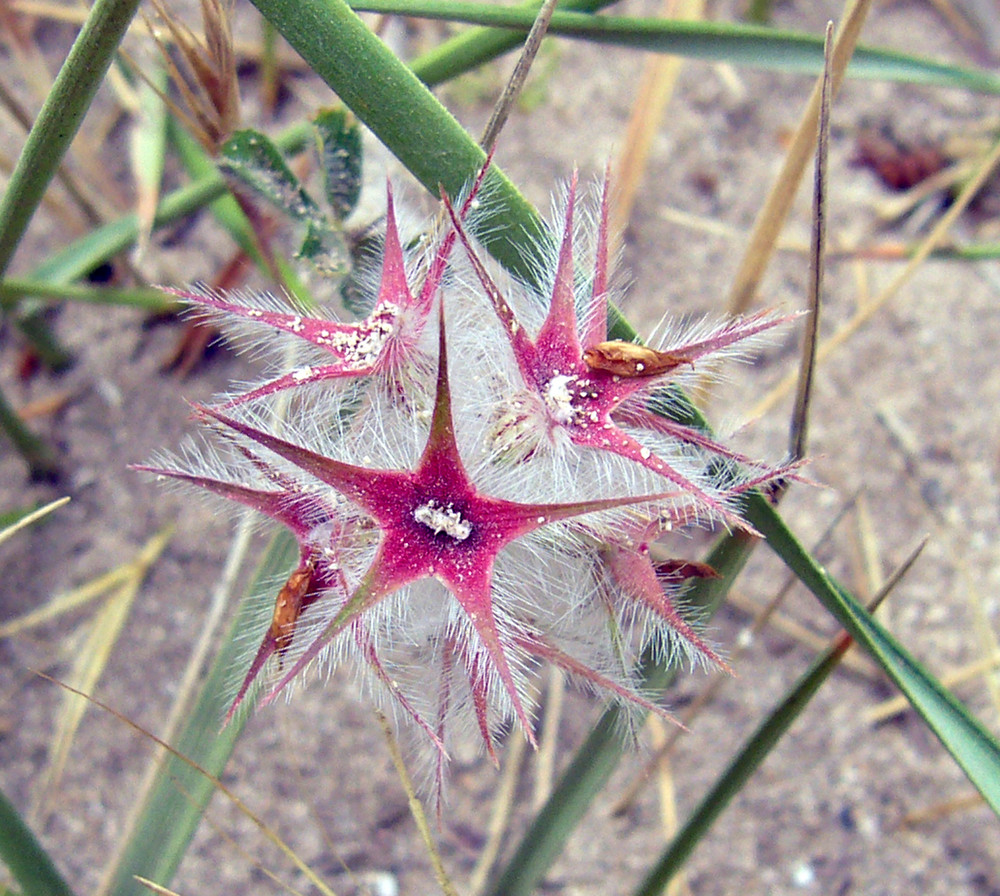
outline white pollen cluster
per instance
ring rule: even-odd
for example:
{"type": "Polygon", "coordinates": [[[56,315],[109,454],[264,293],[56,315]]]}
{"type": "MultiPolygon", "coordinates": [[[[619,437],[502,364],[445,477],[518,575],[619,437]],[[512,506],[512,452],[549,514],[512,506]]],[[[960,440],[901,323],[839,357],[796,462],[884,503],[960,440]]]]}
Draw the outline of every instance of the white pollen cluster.
{"type": "Polygon", "coordinates": [[[573,403],[574,396],[569,386],[576,381],[576,377],[567,375],[555,375],[547,384],[544,397],[553,417],[559,424],[566,425],[574,422],[579,412],[573,403]]]}
{"type": "Polygon", "coordinates": [[[355,329],[348,332],[335,331],[325,334],[319,333],[316,338],[316,345],[328,345],[344,358],[346,362],[359,367],[366,367],[376,362],[381,355],[386,342],[393,333],[395,322],[400,311],[399,305],[383,301],[369,318],[355,329]]]}
{"type": "Polygon", "coordinates": [[[436,534],[444,533],[457,541],[465,541],[472,533],[472,524],[464,519],[459,511],[455,510],[450,503],[445,507],[441,507],[436,501],[432,500],[417,508],[413,513],[414,519],[432,530],[436,534]]]}

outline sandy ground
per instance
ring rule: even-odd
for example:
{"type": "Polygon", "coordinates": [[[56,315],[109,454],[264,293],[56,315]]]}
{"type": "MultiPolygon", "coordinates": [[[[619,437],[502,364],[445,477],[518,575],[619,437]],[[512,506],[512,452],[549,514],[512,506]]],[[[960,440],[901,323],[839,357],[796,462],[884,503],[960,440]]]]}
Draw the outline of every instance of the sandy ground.
{"type": "MultiPolygon", "coordinates": [[[[929,546],[884,610],[886,624],[931,668],[941,674],[988,654],[998,628],[998,435],[1000,314],[997,265],[934,261],[821,367],[816,386],[809,473],[822,487],[795,487],[782,509],[793,530],[810,545],[852,495],[861,496],[819,555],[862,596],[872,589],[860,544],[875,544],[874,577],[887,575],[925,533],[929,546]]],[[[69,373],[17,380],[18,342],[9,328],[1,332],[0,377],[5,394],[20,405],[68,388],[74,397],[62,412],[35,425],[60,446],[67,475],[57,486],[30,485],[8,448],[0,458],[0,508],[69,494],[74,499],[48,522],[0,548],[0,614],[14,616],[129,559],[162,526],[176,524],[176,533],[143,587],[97,694],[140,724],[159,732],[231,539],[233,521],[125,470],[162,446],[175,446],[189,425],[183,400],[206,400],[233,378],[253,376],[253,363],[221,351],[184,382],[159,371],[179,327],[142,328],[138,313],[66,306],[53,323],[77,359],[69,373]]],[[[1000,894],[1000,843],[996,818],[969,798],[973,789],[923,724],[908,712],[876,725],[868,713],[894,691],[862,668],[837,673],[690,860],[686,874],[693,894],[1000,894]]],[[[625,311],[646,327],[665,314],[720,311],[754,216],[782,159],[782,141],[811,89],[809,80],[689,63],[665,118],[625,242],[623,267],[632,283],[625,311]],[[709,233],[676,222],[673,209],[724,225],[726,233],[709,233]]],[[[345,677],[252,719],[225,778],[340,893],[360,892],[366,881],[395,881],[404,895],[437,891],[373,716],[345,677]]],[[[538,109],[513,118],[501,141],[497,162],[543,207],[552,186],[575,166],[596,177],[618,145],[642,64],[642,57],[566,43],[544,56],[551,66],[538,109]]],[[[888,121],[903,135],[937,140],[970,134],[998,113],[996,101],[961,92],[850,82],[835,103],[831,152],[830,245],[901,239],[919,222],[880,230],[872,207],[889,195],[873,176],[850,166],[857,131],[868,120],[888,121]]],[[[104,858],[112,851],[152,748],[115,719],[92,709],[85,720],[47,815],[35,815],[42,838],[80,894],[94,890],[104,858]]],[[[727,605],[711,624],[716,643],[747,646],[735,662],[738,675],[680,739],[671,761],[678,813],[684,818],[739,743],[809,663],[814,650],[774,626],[747,640],[747,611],[727,605]]],[[[82,614],[0,644],[0,786],[20,807],[33,807],[48,759],[60,693],[28,669],[65,673],[89,616],[82,614]]],[[[642,751],[629,756],[548,877],[546,892],[575,896],[628,893],[663,843],[657,783],[650,781],[630,814],[614,819],[607,811],[643,761],[642,751]]],[[[462,892],[485,836],[485,812],[500,776],[472,749],[455,763],[440,837],[443,855],[462,892]]],[[[181,893],[278,891],[212,826],[204,824],[174,886],[181,893]]],[[[864,39],[969,63],[971,56],[925,3],[901,2],[876,8],[864,39]]],[[[795,365],[798,335],[790,332],[751,366],[736,370],[709,407],[716,421],[741,417],[795,365]]],[[[833,260],[822,332],[831,335],[899,271],[898,262],[833,260]]],[[[203,220],[176,246],[160,246],[141,265],[152,281],[176,283],[211,274],[228,249],[203,220]]],[[[803,306],[807,263],[800,252],[778,254],[760,292],[766,305],[803,306]]],[[[284,880],[306,886],[222,800],[214,801],[210,815],[284,880]]],[[[739,435],[741,447],[774,458],[785,450],[788,398],[739,435]]],[[[742,600],[767,601],[786,578],[778,562],[761,548],[737,589],[742,600]]],[[[592,701],[571,693],[562,722],[557,764],[567,761],[600,711],[592,701]]],[[[478,132],[502,75],[495,71],[487,83],[445,92],[470,131],[478,132]]],[[[838,4],[795,3],[777,8],[779,24],[819,31],[838,4]]],[[[824,636],[835,628],[812,597],[794,588],[782,612],[824,636]]],[[[41,223],[17,259],[19,271],[64,241],[55,225],[41,223]]],[[[995,729],[998,711],[982,678],[957,686],[958,694],[995,729]]],[[[705,675],[683,676],[668,701],[681,709],[706,685],[705,675]]],[[[806,241],[809,202],[801,196],[787,230],[789,243],[806,241]]],[[[957,236],[995,236],[995,221],[965,216],[957,236]]],[[[533,771],[517,788],[515,832],[530,810],[533,771]]],[[[383,174],[373,162],[367,202],[377,207],[383,174]]]]}

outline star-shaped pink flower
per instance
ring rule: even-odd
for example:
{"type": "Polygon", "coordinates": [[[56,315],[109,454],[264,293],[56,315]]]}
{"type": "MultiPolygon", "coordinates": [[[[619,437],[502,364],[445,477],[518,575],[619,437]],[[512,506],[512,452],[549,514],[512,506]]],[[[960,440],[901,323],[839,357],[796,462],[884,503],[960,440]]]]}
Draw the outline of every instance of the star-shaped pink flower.
{"type": "MultiPolygon", "coordinates": [[[[749,528],[723,501],[622,428],[622,424],[640,427],[707,450],[733,461],[760,466],[694,430],[650,413],[645,404],[675,370],[774,327],[783,320],[767,312],[726,321],[701,338],[665,352],[650,352],[635,344],[606,342],[607,312],[607,181],[604,192],[590,301],[582,322],[578,322],[575,297],[573,246],[573,216],[576,180],[570,186],[563,234],[548,312],[535,338],[531,337],[473,249],[462,221],[447,202],[453,224],[479,280],[504,329],[533,408],[526,408],[524,398],[514,398],[504,439],[552,439],[556,431],[564,432],[575,446],[616,454],[666,478],[701,506],[736,527],[749,528]]],[[[771,470],[769,479],[781,474],[781,470],[771,470]]]]}
{"type": "Polygon", "coordinates": [[[211,408],[198,408],[198,413],[258,444],[335,489],[374,520],[382,536],[375,557],[355,590],[273,689],[269,701],[332,641],[379,603],[406,586],[428,578],[436,579],[453,595],[475,633],[479,643],[454,644],[449,653],[464,664],[480,728],[492,753],[487,715],[491,678],[499,684],[529,739],[533,739],[531,724],[510,658],[517,651],[549,660],[647,706],[642,698],[568,656],[522,619],[509,631],[498,624],[493,583],[494,564],[500,552],[516,540],[548,524],[594,512],[654,503],[667,496],[662,494],[583,502],[523,504],[484,495],[470,479],[459,453],[452,418],[443,315],[440,326],[437,387],[429,437],[414,470],[373,469],[342,462],[284,440],[211,408]]]}
{"type": "MultiPolygon", "coordinates": [[[[272,618],[225,718],[229,722],[270,659],[276,656],[280,665],[296,634],[299,620],[318,601],[346,602],[350,592],[342,567],[342,550],[348,540],[364,540],[369,537],[356,514],[346,512],[315,492],[306,490],[292,478],[284,475],[244,448],[239,446],[239,451],[254,468],[276,487],[272,489],[260,489],[172,468],[134,464],[133,469],[186,482],[253,509],[285,525],[293,533],[299,548],[299,562],[276,597],[272,618]]],[[[383,668],[372,639],[360,618],[352,624],[352,635],[363,658],[375,675],[404,709],[430,736],[441,750],[444,746],[438,734],[421,716],[383,668]]]]}
{"type": "MultiPolygon", "coordinates": [[[[302,339],[332,357],[329,361],[299,367],[226,401],[221,407],[229,408],[289,389],[330,380],[364,377],[381,377],[390,382],[400,382],[410,378],[411,365],[418,362],[420,342],[455,239],[455,232],[449,231],[439,245],[429,265],[420,290],[414,296],[407,279],[407,268],[396,221],[391,185],[387,185],[386,229],[380,287],[373,309],[367,317],[357,323],[347,323],[278,310],[262,300],[258,306],[238,303],[210,292],[188,292],[171,289],[165,290],[198,308],[207,309],[220,317],[235,318],[242,322],[259,323],[302,339]]],[[[471,208],[487,169],[483,166],[462,205],[462,216],[471,208]]]]}

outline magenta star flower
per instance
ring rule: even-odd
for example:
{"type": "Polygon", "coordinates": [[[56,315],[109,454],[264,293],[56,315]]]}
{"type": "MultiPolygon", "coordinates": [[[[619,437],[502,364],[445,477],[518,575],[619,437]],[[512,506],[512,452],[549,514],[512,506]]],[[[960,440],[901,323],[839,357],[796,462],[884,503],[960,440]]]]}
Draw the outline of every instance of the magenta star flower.
{"type": "MultiPolygon", "coordinates": [[[[607,341],[607,181],[604,192],[589,301],[582,321],[578,321],[573,243],[574,180],[570,186],[562,238],[547,316],[533,339],[474,251],[460,218],[448,205],[452,221],[476,274],[506,334],[524,389],[507,401],[505,411],[498,415],[497,443],[515,458],[530,458],[541,445],[557,445],[561,435],[578,447],[620,456],[667,479],[707,511],[736,527],[748,528],[703,475],[700,482],[640,439],[642,432],[668,437],[675,444],[704,449],[732,461],[754,463],[697,431],[655,415],[647,407],[650,399],[679,368],[690,367],[707,355],[716,354],[779,324],[783,319],[766,312],[724,322],[700,337],[658,351],[629,343],[607,341]]],[[[769,479],[781,475],[781,470],[770,470],[769,479]]]]}
{"type": "MultiPolygon", "coordinates": [[[[171,289],[166,291],[217,317],[265,326],[294,336],[321,350],[324,360],[296,368],[226,401],[222,407],[229,408],[286,390],[326,381],[375,376],[395,385],[414,378],[414,370],[421,367],[421,338],[433,307],[433,301],[441,282],[455,237],[450,231],[440,243],[428,266],[420,290],[414,296],[407,278],[407,265],[397,227],[391,185],[387,185],[386,226],[381,281],[373,309],[367,317],[354,324],[285,311],[274,297],[266,294],[251,299],[252,304],[241,304],[210,292],[187,292],[171,289]]],[[[484,165],[462,205],[462,216],[472,206],[486,170],[484,165]]]]}
{"type": "MultiPolygon", "coordinates": [[[[272,699],[315,658],[350,629],[364,633],[368,616],[385,599],[427,579],[438,582],[451,595],[474,638],[460,639],[449,629],[440,640],[440,662],[463,664],[479,728],[492,755],[490,732],[499,720],[488,719],[489,708],[508,706],[532,742],[533,734],[521,668],[532,658],[550,661],[598,686],[652,709],[652,704],[634,691],[566,652],[517,607],[502,605],[503,595],[495,586],[494,573],[498,556],[516,541],[545,526],[589,514],[652,504],[668,496],[663,494],[569,503],[519,503],[485,495],[471,480],[459,452],[452,415],[443,315],[440,326],[437,388],[429,435],[415,469],[377,469],[346,463],[285,440],[212,408],[198,407],[198,414],[223,426],[334,489],[377,528],[380,538],[376,551],[350,594],[346,596],[341,541],[349,534],[343,511],[309,491],[291,477],[270,475],[279,488],[272,491],[250,489],[201,476],[148,466],[142,469],[180,478],[255,508],[286,524],[300,541],[301,561],[287,587],[298,604],[294,613],[296,620],[310,603],[321,601],[336,608],[284,673],[267,699],[272,699]],[[316,532],[323,532],[324,544],[317,544],[316,532]]],[[[284,651],[284,633],[272,623],[238,696],[239,700],[268,657],[284,651]]],[[[362,643],[365,658],[386,685],[392,678],[383,674],[374,640],[362,643]]],[[[427,730],[431,729],[398,688],[392,693],[427,730]]]]}

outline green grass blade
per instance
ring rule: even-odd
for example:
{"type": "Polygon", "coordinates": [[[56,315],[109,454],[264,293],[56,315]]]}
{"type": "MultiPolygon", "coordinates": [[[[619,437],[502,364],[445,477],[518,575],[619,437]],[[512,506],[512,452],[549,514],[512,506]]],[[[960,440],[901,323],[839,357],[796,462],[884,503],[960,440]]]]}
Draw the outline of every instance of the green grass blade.
{"type": "Polygon", "coordinates": [[[663,891],[714,822],[768,755],[838,664],[851,644],[850,638],[842,638],[818,658],[739,750],[665,850],[651,868],[645,879],[634,892],[634,896],[656,896],[663,891]]]}
{"type": "Polygon", "coordinates": [[[6,795],[0,790],[0,856],[19,886],[22,896],[73,896],[73,891],[58,872],[50,856],[42,847],[6,795]]]}
{"type": "MultiPolygon", "coordinates": [[[[474,28],[455,36],[423,54],[412,62],[412,69],[419,79],[429,86],[437,85],[460,75],[520,46],[523,42],[524,34],[498,28],[474,28]]],[[[588,13],[597,11],[611,5],[616,0],[563,0],[559,9],[588,13]]],[[[540,3],[529,1],[518,5],[514,9],[526,11],[534,19],[540,7],[540,3]]]]}
{"type": "Polygon", "coordinates": [[[41,199],[79,127],[125,32],[139,4],[139,0],[96,0],[55,81],[29,134],[0,204],[0,278],[4,274],[41,199]]]}
{"type": "Polygon", "coordinates": [[[31,506],[18,508],[0,513],[0,544],[12,537],[18,532],[34,524],[70,501],[69,495],[50,502],[43,506],[37,503],[31,506]]]}
{"type": "MultiPolygon", "coordinates": [[[[488,896],[524,896],[533,893],[599,792],[603,789],[628,746],[623,736],[619,710],[613,706],[605,712],[557,783],[546,803],[536,815],[507,864],[495,878],[488,891],[488,896]]],[[[741,533],[722,538],[705,560],[720,574],[718,579],[699,579],[684,596],[691,607],[712,613],[725,596],[758,540],[741,533]]],[[[647,659],[643,667],[644,687],[661,692],[670,682],[677,670],[652,663],[647,659]]]]}
{"type": "MultiPolygon", "coordinates": [[[[555,35],[652,52],[668,53],[702,60],[721,61],[769,70],[817,75],[823,67],[823,36],[745,24],[589,15],[560,9],[553,14],[548,32],[555,35]]],[[[849,77],[948,87],[990,94],[1000,93],[1000,77],[990,71],[960,67],[892,50],[858,46],[848,67],[849,77]]],[[[535,16],[530,9],[448,0],[360,0],[352,5],[357,10],[438,19],[527,32],[535,16]]]]}
{"type": "Polygon", "coordinates": [[[884,670],[908,699],[996,813],[1000,816],[1000,743],[965,707],[858,603],[845,589],[828,576],[794,537],[772,507],[759,495],[747,501],[746,518],[763,533],[769,546],[884,670]]]}
{"type": "MultiPolygon", "coordinates": [[[[146,800],[114,869],[102,891],[113,896],[143,896],[148,892],[133,876],[139,875],[166,886],[178,867],[214,791],[212,782],[176,757],[167,755],[163,758],[155,784],[148,793],[146,800]]],[[[238,642],[260,614],[254,609],[259,601],[257,594],[292,568],[297,557],[297,547],[291,536],[283,531],[273,540],[238,610],[231,628],[202,685],[201,692],[174,744],[177,750],[216,777],[220,776],[235,746],[249,713],[238,713],[227,727],[219,729],[228,707],[227,697],[232,671],[243,651],[238,642]]]]}
{"type": "Polygon", "coordinates": [[[157,313],[165,313],[181,307],[177,301],[159,290],[147,287],[122,288],[87,286],[76,284],[68,284],[32,279],[10,278],[0,283],[0,309],[14,308],[22,298],[27,297],[100,305],[111,305],[134,308],[157,313]]]}

